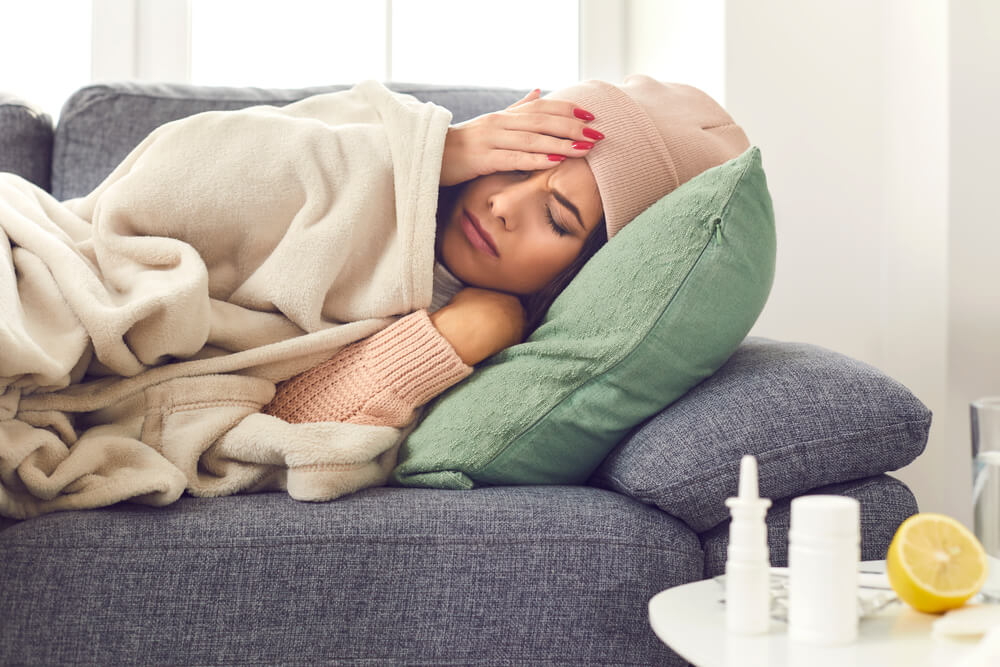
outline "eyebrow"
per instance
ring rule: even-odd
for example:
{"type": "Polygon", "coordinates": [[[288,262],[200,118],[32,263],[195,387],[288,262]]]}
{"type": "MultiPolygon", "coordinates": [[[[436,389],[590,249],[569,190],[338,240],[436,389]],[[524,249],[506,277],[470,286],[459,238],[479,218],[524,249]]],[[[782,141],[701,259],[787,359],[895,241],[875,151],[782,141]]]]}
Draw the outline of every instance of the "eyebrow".
{"type": "Polygon", "coordinates": [[[560,192],[553,187],[551,191],[558,202],[574,214],[582,230],[586,232],[586,228],[582,220],[581,214],[576,206],[560,192]]]}

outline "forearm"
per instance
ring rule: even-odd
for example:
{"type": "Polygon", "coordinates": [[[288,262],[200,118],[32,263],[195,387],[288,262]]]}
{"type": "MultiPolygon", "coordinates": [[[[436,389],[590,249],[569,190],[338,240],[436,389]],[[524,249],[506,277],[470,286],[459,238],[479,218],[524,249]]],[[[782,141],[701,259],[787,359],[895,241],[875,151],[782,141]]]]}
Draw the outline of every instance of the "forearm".
{"type": "Polygon", "coordinates": [[[274,398],[262,411],[290,422],[336,421],[401,427],[409,423],[418,408],[473,372],[433,323],[425,311],[421,310],[404,317],[373,336],[345,347],[329,360],[279,385],[274,398]]]}

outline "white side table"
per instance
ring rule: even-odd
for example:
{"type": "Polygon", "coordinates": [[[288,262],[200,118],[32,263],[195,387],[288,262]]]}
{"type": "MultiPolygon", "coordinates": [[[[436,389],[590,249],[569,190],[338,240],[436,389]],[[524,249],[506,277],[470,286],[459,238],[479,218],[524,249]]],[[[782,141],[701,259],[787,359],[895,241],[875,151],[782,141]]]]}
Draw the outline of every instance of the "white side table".
{"type": "Polygon", "coordinates": [[[858,640],[852,644],[826,647],[789,641],[785,623],[772,620],[768,634],[748,637],[728,633],[725,628],[724,590],[715,580],[705,580],[668,589],[654,596],[649,603],[650,624],[659,639],[684,658],[698,667],[853,667],[879,667],[901,665],[908,667],[951,667],[974,650],[975,642],[931,638],[931,624],[940,616],[918,613],[901,602],[894,602],[882,610],[860,620],[858,640]]]}

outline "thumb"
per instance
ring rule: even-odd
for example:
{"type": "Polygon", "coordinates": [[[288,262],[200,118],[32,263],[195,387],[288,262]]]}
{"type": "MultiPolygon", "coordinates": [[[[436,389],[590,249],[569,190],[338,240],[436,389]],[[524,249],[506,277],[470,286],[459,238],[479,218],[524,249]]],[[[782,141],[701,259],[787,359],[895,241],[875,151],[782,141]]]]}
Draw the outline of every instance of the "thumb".
{"type": "Polygon", "coordinates": [[[510,110],[540,97],[540,88],[535,88],[522,98],[516,102],[507,107],[506,110],[510,110]]]}

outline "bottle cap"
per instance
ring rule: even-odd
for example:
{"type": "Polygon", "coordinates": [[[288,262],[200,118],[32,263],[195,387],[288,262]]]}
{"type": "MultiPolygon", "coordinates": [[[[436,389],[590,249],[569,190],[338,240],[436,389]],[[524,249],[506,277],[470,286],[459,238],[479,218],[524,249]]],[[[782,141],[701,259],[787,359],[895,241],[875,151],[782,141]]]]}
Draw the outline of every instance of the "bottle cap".
{"type": "Polygon", "coordinates": [[[857,540],[860,536],[860,504],[856,499],[837,495],[810,495],[794,498],[791,503],[790,531],[805,537],[846,538],[857,540]]]}

